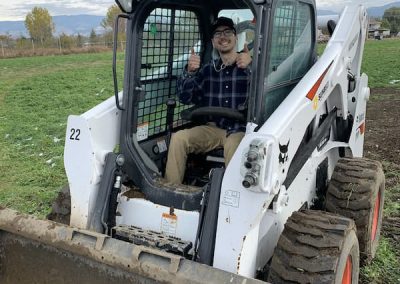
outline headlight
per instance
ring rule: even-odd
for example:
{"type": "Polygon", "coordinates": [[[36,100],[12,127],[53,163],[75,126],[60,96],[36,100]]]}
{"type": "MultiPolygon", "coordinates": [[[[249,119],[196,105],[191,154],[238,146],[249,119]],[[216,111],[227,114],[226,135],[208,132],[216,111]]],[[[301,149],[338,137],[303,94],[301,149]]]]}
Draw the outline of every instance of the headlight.
{"type": "Polygon", "coordinates": [[[245,148],[242,157],[240,173],[242,177],[242,186],[248,190],[255,192],[266,192],[276,194],[279,189],[278,170],[274,165],[278,165],[278,155],[274,151],[275,140],[271,137],[264,136],[255,138],[249,141],[249,146],[245,148]]]}

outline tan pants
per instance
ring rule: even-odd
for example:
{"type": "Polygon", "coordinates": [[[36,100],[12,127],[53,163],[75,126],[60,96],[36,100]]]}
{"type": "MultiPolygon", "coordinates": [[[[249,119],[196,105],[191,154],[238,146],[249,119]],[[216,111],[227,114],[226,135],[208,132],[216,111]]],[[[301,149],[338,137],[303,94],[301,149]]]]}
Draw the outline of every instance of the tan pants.
{"type": "Polygon", "coordinates": [[[245,133],[241,132],[234,133],[226,137],[226,130],[221,129],[211,124],[204,125],[182,130],[175,133],[172,136],[168,154],[168,158],[166,168],[165,177],[169,183],[176,184],[181,184],[183,180],[185,172],[187,158],[188,154],[193,153],[197,154],[201,153],[205,153],[214,149],[222,146],[224,150],[225,165],[227,166],[245,133]]]}

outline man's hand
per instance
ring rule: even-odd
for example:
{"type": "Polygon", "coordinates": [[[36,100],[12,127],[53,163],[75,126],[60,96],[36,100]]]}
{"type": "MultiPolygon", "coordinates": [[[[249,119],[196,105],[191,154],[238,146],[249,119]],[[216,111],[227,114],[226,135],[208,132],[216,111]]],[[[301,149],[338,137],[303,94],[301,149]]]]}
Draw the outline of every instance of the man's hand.
{"type": "Polygon", "coordinates": [[[191,56],[190,54],[187,70],[189,72],[196,72],[200,67],[200,56],[196,54],[193,47],[191,49],[191,56]]]}
{"type": "Polygon", "coordinates": [[[248,43],[244,44],[244,47],[242,51],[238,56],[236,60],[236,64],[238,68],[245,69],[249,66],[252,60],[247,44],[248,43]]]}

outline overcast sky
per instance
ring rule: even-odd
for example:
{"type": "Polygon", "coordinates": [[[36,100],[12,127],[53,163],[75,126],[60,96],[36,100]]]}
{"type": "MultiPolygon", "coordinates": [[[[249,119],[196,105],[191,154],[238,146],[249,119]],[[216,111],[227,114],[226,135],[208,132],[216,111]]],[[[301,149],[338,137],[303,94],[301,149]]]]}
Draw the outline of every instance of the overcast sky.
{"type": "MultiPolygon", "coordinates": [[[[102,16],[106,14],[107,8],[114,4],[114,0],[55,0],[0,0],[0,21],[11,21],[24,20],[27,13],[35,6],[47,8],[52,16],[63,15],[72,15],[85,14],[98,15],[102,16]]],[[[338,11],[347,3],[364,3],[364,5],[368,7],[381,6],[389,3],[396,2],[396,0],[320,0],[316,0],[318,8],[323,9],[328,9],[338,11]]]]}

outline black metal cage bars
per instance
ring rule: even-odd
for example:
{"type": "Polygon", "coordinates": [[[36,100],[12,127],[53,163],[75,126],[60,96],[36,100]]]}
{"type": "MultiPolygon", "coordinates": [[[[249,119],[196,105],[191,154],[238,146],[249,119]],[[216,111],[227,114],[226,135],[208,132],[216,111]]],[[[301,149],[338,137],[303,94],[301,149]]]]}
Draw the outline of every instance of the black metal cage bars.
{"type": "MultiPolygon", "coordinates": [[[[199,27],[199,21],[197,15],[192,11],[182,10],[167,8],[156,8],[149,15],[144,23],[143,32],[140,39],[142,42],[141,59],[141,84],[145,93],[144,98],[139,103],[137,118],[137,137],[139,141],[147,140],[154,136],[163,132],[166,130],[166,121],[167,109],[166,104],[167,99],[176,96],[176,86],[178,77],[181,75],[190,55],[191,48],[194,48],[197,53],[200,53],[202,46],[202,39],[199,27]]],[[[174,127],[178,127],[185,123],[179,116],[180,112],[190,106],[188,106],[177,103],[174,113],[174,127]]]]}

